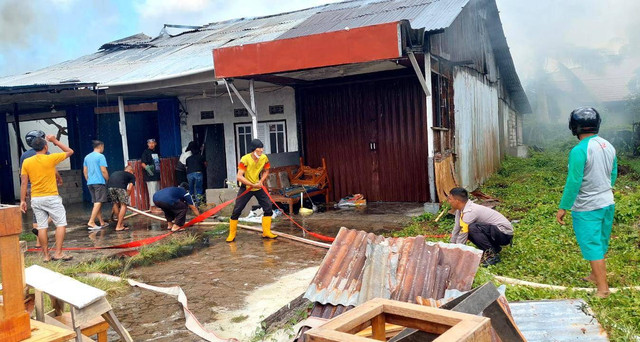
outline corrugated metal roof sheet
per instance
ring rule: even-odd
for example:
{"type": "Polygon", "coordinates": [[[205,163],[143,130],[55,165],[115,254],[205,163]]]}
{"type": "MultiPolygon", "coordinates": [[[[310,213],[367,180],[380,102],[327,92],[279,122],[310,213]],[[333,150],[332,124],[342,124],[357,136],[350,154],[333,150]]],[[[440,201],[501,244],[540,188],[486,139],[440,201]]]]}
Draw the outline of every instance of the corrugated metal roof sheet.
{"type": "Polygon", "coordinates": [[[405,20],[409,20],[414,29],[423,28],[429,31],[448,27],[469,0],[352,0],[298,11],[257,18],[246,18],[209,24],[198,29],[171,36],[165,34],[153,39],[141,34],[125,38],[103,45],[104,49],[95,53],[29,73],[0,78],[0,87],[28,85],[55,85],[65,80],[74,79],[82,83],[97,83],[102,86],[151,81],[205,71],[213,69],[212,49],[220,47],[256,43],[344,29],[405,20]]]}
{"type": "MultiPolygon", "coordinates": [[[[403,238],[386,238],[369,233],[342,228],[306,292],[304,297],[317,303],[348,307],[358,305],[372,298],[380,297],[414,303],[417,296],[438,299],[443,298],[447,289],[454,289],[462,291],[470,290],[481,258],[481,251],[470,246],[427,242],[422,236],[403,238]]],[[[332,308],[326,308],[317,314],[322,315],[332,308]]]]}
{"type": "Polygon", "coordinates": [[[594,316],[590,312],[586,303],[580,299],[573,299],[569,300],[557,300],[535,301],[515,302],[509,303],[512,315],[520,330],[529,342],[574,341],[605,342],[609,340],[606,333],[594,316]]]}

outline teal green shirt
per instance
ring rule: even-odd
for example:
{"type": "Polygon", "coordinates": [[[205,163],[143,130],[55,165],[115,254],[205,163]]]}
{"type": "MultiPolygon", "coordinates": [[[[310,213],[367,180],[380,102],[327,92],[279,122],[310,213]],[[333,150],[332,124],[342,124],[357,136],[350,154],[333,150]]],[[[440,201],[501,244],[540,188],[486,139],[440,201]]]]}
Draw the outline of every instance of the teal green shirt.
{"type": "Polygon", "coordinates": [[[560,209],[579,211],[589,211],[599,209],[614,204],[612,188],[617,178],[617,159],[615,149],[607,140],[595,135],[583,139],[572,149],[569,155],[568,171],[567,178],[560,204],[560,209]]]}

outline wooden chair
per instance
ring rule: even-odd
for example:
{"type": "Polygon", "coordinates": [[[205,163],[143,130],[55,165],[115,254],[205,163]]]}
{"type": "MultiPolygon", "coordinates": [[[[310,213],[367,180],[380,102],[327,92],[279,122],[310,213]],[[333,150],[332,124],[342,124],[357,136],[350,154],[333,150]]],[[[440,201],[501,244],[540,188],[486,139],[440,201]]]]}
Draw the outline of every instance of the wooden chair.
{"type": "Polygon", "coordinates": [[[304,193],[310,197],[323,194],[325,197],[325,202],[329,203],[330,184],[325,159],[322,157],[322,166],[317,168],[304,165],[302,157],[300,163],[299,167],[295,166],[289,166],[271,169],[270,173],[277,174],[275,178],[276,182],[276,187],[269,186],[269,190],[272,197],[277,203],[287,203],[289,206],[289,212],[293,215],[293,208],[294,204],[300,202],[300,193],[304,193]],[[286,173],[289,184],[280,176],[286,173]],[[305,193],[305,187],[316,188],[305,193]],[[289,185],[294,187],[288,191],[289,185]],[[297,168],[297,172],[292,171],[297,168]]]}

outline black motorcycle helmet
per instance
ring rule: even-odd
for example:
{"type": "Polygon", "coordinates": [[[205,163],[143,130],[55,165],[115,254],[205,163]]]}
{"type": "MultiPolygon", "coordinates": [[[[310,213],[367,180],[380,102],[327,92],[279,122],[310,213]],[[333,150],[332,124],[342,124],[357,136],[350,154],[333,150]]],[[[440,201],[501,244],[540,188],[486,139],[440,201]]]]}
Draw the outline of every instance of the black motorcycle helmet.
{"type": "Polygon", "coordinates": [[[596,109],[591,107],[581,107],[572,111],[570,115],[569,124],[569,128],[574,136],[585,133],[598,133],[601,122],[601,118],[600,115],[596,109]]]}
{"type": "Polygon", "coordinates": [[[25,137],[26,142],[29,147],[32,147],[32,143],[35,138],[43,138],[43,140],[46,136],[44,132],[40,130],[32,130],[27,133],[25,137]]]}

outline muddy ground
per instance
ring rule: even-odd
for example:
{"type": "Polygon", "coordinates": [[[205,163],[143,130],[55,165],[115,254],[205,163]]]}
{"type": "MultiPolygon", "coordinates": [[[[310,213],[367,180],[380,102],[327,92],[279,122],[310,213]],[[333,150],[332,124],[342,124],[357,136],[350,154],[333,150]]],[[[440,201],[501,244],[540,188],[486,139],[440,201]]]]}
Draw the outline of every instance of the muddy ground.
{"type": "MultiPolygon", "coordinates": [[[[235,337],[242,341],[249,341],[259,327],[260,321],[303,293],[316,271],[327,250],[283,239],[263,240],[258,233],[240,230],[236,242],[227,245],[223,236],[211,237],[210,246],[195,251],[193,254],[129,271],[128,277],[156,286],[180,286],[188,297],[190,309],[204,326],[224,338],[235,337]]],[[[185,329],[182,308],[174,298],[143,289],[131,288],[128,292],[110,300],[116,314],[136,341],[200,341],[200,338],[185,329]]],[[[341,226],[381,233],[398,229],[409,221],[410,217],[422,213],[422,207],[417,204],[374,203],[365,208],[337,210],[331,210],[306,217],[294,216],[297,221],[312,231],[335,237],[341,226]]],[[[120,244],[166,233],[161,222],[139,216],[127,220],[131,230],[124,232],[114,232],[114,225],[98,231],[88,231],[85,225],[91,206],[84,204],[67,207],[69,224],[65,246],[106,246],[120,244]]],[[[282,216],[275,221],[272,229],[301,236],[301,231],[282,216]]],[[[90,260],[99,256],[115,254],[119,251],[95,251],[69,252],[75,256],[74,262],[90,260]]],[[[24,215],[24,231],[29,232],[31,215],[24,215]]],[[[117,335],[111,331],[110,340],[117,340],[117,335]]],[[[109,215],[106,207],[103,214],[109,215]]],[[[30,248],[36,242],[29,242],[30,248]]]]}

